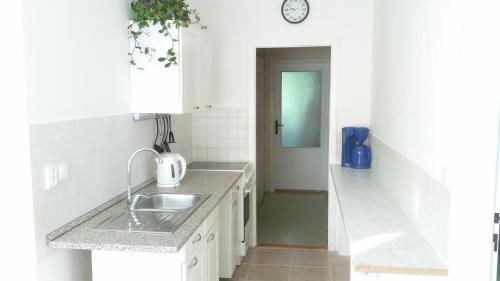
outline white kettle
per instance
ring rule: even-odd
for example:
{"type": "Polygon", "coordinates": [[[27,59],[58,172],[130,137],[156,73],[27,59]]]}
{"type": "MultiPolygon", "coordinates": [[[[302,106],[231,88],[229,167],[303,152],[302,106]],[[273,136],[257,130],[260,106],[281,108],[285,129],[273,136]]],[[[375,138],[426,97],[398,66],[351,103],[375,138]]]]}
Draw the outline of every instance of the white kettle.
{"type": "Polygon", "coordinates": [[[157,166],[157,187],[175,187],[179,186],[181,181],[185,175],[186,171],[186,160],[178,153],[164,153],[160,154],[162,162],[157,158],[155,158],[157,166]]]}

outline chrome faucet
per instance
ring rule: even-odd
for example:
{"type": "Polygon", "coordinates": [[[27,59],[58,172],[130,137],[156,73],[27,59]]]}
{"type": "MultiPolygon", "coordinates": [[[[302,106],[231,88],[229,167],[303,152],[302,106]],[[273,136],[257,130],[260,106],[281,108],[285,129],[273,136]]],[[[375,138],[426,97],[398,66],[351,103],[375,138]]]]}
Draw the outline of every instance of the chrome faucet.
{"type": "Polygon", "coordinates": [[[127,192],[128,190],[127,197],[127,202],[130,209],[133,199],[132,201],[131,192],[132,185],[131,172],[131,167],[132,161],[136,155],[140,153],[141,152],[148,151],[154,153],[158,158],[158,162],[162,164],[162,159],[160,154],[155,150],[148,148],[143,148],[134,152],[130,157],[128,161],[127,172],[127,192]]]}

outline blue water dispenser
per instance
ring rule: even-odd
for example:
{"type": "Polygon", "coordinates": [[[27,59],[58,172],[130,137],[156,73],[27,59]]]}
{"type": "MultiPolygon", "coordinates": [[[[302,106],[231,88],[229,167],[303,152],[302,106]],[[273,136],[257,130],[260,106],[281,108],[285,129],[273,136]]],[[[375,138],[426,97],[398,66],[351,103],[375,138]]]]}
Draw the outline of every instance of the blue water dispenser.
{"type": "Polygon", "coordinates": [[[341,167],[349,167],[357,169],[365,169],[370,168],[371,157],[371,153],[370,148],[363,144],[367,137],[369,133],[369,129],[364,127],[343,127],[342,130],[342,152],[341,167]]]}

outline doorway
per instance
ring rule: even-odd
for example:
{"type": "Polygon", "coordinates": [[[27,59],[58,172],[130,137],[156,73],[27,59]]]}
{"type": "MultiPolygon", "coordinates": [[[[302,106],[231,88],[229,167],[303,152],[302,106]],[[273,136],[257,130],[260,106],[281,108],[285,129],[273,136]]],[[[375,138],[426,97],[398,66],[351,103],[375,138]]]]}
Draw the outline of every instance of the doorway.
{"type": "Polygon", "coordinates": [[[257,243],[262,246],[281,246],[327,248],[328,240],[328,159],[329,133],[330,47],[306,47],[302,48],[275,48],[257,49],[256,68],[256,129],[257,149],[256,153],[257,169],[257,243]]]}

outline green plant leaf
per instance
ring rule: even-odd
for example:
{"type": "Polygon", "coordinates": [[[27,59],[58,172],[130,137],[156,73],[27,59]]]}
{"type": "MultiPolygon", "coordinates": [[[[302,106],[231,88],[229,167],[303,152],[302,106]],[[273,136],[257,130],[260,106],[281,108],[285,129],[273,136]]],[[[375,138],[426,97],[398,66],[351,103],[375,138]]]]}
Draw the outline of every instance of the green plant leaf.
{"type": "MultiPolygon", "coordinates": [[[[201,19],[197,11],[186,4],[186,0],[132,0],[130,4],[132,12],[131,17],[132,23],[128,25],[129,34],[135,41],[135,47],[139,52],[130,51],[129,56],[131,57],[130,64],[135,65],[134,56],[146,55],[151,57],[155,50],[149,46],[142,46],[141,41],[141,36],[146,32],[146,29],[152,25],[160,25],[158,32],[166,37],[171,39],[173,45],[179,41],[170,32],[172,28],[188,27],[193,24],[199,24],[201,19]]],[[[173,47],[167,51],[166,57],[157,58],[161,62],[167,61],[164,67],[169,67],[173,65],[177,65],[177,56],[173,47]]],[[[202,29],[205,27],[200,25],[202,29]]],[[[148,33],[152,30],[147,30],[148,33]]],[[[138,69],[143,69],[138,67],[138,69]]]]}

